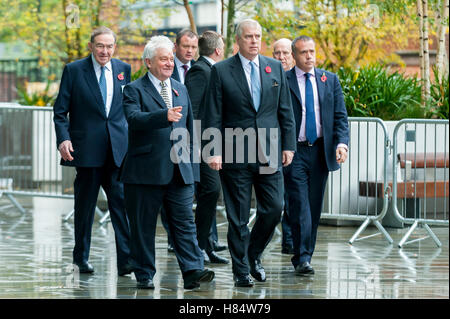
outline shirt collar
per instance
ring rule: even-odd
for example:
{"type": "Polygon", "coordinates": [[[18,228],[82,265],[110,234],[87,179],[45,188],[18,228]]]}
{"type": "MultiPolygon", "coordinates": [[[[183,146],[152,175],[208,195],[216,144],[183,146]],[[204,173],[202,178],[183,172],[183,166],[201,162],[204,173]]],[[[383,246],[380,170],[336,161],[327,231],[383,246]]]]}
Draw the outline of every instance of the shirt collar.
{"type": "MultiPolygon", "coordinates": [[[[305,72],[296,66],[294,67],[295,69],[296,77],[299,78],[304,78],[304,74],[307,72],[305,72]]],[[[310,73],[314,78],[315,76],[315,68],[313,68],[307,73],[310,73]]]]}
{"type": "MultiPolygon", "coordinates": [[[[150,80],[157,90],[158,92],[161,90],[161,86],[160,84],[161,80],[157,79],[149,70],[148,72],[148,76],[150,80]]],[[[163,81],[167,86],[170,90],[171,88],[170,78],[167,78],[167,79],[163,81]]]]}
{"type": "MultiPolygon", "coordinates": [[[[243,56],[239,51],[238,54],[240,58],[241,62],[243,66],[247,66],[249,64],[250,60],[249,60],[243,56]]],[[[255,66],[259,67],[259,55],[257,55],[253,60],[253,62],[257,65],[255,66]]]]}
{"type": "Polygon", "coordinates": [[[211,65],[213,65],[217,62],[212,59],[212,58],[205,56],[201,56],[208,61],[211,65]]]}
{"type": "MultiPolygon", "coordinates": [[[[92,62],[93,62],[94,70],[96,71],[101,69],[101,65],[97,62],[93,54],[91,54],[92,62]]],[[[108,71],[111,71],[112,69],[111,65],[111,61],[109,61],[105,66],[108,71]]]]}
{"type": "MultiPolygon", "coordinates": [[[[178,68],[179,68],[183,65],[184,65],[176,56],[175,54],[174,56],[174,60],[177,67],[178,68]]],[[[192,67],[191,66],[191,61],[189,61],[185,64],[188,65],[188,68],[192,67]]]]}

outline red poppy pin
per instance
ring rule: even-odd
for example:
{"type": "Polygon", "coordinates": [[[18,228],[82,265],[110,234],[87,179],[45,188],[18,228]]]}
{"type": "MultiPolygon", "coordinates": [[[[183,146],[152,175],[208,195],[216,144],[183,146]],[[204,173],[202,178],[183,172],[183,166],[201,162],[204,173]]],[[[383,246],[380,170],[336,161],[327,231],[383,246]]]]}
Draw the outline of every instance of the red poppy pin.
{"type": "Polygon", "coordinates": [[[122,73],[118,74],[117,78],[119,78],[117,79],[121,81],[124,80],[124,74],[123,73],[125,72],[120,72],[122,73]]]}
{"type": "Polygon", "coordinates": [[[271,73],[271,68],[272,67],[268,66],[265,68],[265,72],[267,73],[271,73]]]}
{"type": "Polygon", "coordinates": [[[179,95],[178,91],[174,89],[172,89],[175,95],[178,97],[179,95]]]}
{"type": "Polygon", "coordinates": [[[324,72],[321,77],[321,81],[324,82],[328,79],[327,78],[324,72]]]}

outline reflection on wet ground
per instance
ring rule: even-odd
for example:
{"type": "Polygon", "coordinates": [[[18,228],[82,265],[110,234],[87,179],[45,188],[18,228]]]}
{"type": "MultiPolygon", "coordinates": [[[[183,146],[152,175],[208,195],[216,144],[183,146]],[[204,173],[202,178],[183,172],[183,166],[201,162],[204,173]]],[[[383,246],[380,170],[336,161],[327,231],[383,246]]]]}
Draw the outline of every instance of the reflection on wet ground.
{"type": "MultiPolygon", "coordinates": [[[[311,277],[296,277],[290,262],[290,255],[281,254],[281,235],[275,235],[262,258],[268,280],[264,283],[258,283],[252,288],[234,288],[230,265],[207,265],[216,272],[216,280],[193,291],[184,290],[182,278],[175,256],[167,251],[167,236],[162,226],[158,224],[156,245],[157,251],[157,273],[154,279],[155,290],[136,290],[134,276],[118,277],[115,262],[114,234],[110,222],[101,227],[97,219],[93,229],[90,261],[95,268],[95,275],[79,275],[72,272],[73,222],[64,223],[63,218],[72,208],[72,202],[68,200],[41,198],[28,198],[20,199],[29,212],[23,214],[13,207],[4,196],[0,200],[0,298],[104,298],[144,298],[159,299],[176,298],[207,299],[301,298],[378,299],[449,298],[449,272],[448,227],[433,229],[444,245],[438,249],[431,239],[416,242],[399,249],[396,245],[408,229],[387,229],[394,240],[394,245],[390,245],[380,236],[357,242],[352,246],[347,243],[355,231],[355,227],[320,226],[316,250],[312,263],[317,273],[311,277]]],[[[218,228],[220,241],[226,243],[226,223],[218,228]]],[[[222,216],[218,215],[218,224],[225,222],[222,216]]],[[[229,254],[226,250],[219,255],[229,258],[229,254]]],[[[414,236],[421,237],[425,232],[417,231],[414,236]]]]}

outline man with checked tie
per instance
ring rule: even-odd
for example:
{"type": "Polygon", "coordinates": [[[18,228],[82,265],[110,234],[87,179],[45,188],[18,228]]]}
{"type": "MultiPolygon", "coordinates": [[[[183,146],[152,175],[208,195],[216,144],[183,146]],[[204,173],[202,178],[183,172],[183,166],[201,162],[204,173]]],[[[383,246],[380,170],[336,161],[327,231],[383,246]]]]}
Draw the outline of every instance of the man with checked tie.
{"type": "Polygon", "coordinates": [[[193,135],[193,115],[190,101],[186,87],[170,77],[174,69],[173,44],[166,36],[153,36],[145,47],[143,57],[144,62],[149,72],[124,88],[124,110],[129,128],[129,142],[128,151],[122,165],[120,179],[124,183],[125,203],[130,222],[130,257],[137,283],[137,289],[154,289],[153,279],[156,272],[155,253],[155,235],[158,212],[162,206],[165,210],[168,226],[173,239],[174,249],[183,277],[185,289],[192,289],[200,286],[200,282],[210,282],[214,277],[214,272],[204,268],[203,254],[198,246],[196,230],[192,208],[194,191],[194,182],[199,181],[198,170],[196,175],[193,166],[193,144],[189,140],[193,135]],[[179,132],[186,135],[178,137],[179,132]]]}
{"type": "Polygon", "coordinates": [[[310,263],[314,251],[321,212],[324,193],[329,172],[339,169],[341,164],[346,161],[349,138],[347,115],[341,87],[338,78],[335,74],[315,67],[315,44],[312,38],[305,36],[299,36],[292,43],[292,53],[296,66],[286,73],[289,86],[296,125],[296,138],[297,142],[295,155],[290,166],[284,168],[285,185],[288,195],[289,219],[292,233],[294,254],[291,260],[295,270],[295,274],[300,276],[311,275],[315,272],[310,263]]]}

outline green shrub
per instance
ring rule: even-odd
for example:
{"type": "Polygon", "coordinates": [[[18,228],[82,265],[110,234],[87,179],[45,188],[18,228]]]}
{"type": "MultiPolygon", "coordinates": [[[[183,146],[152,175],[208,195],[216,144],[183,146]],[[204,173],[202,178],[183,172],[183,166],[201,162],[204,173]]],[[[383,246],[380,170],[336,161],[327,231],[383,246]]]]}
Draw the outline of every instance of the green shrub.
{"type": "Polygon", "coordinates": [[[428,117],[445,119],[449,118],[449,76],[443,76],[442,78],[438,78],[437,69],[433,67],[435,82],[431,84],[430,91],[430,96],[428,117]]]}
{"type": "Polygon", "coordinates": [[[340,68],[337,73],[340,79],[347,109],[349,116],[358,117],[378,117],[384,120],[398,120],[404,118],[425,118],[428,111],[421,106],[421,88],[419,80],[413,77],[407,77],[397,72],[392,73],[380,65],[381,66],[374,66],[362,67],[358,69],[344,68],[340,68]]]}

